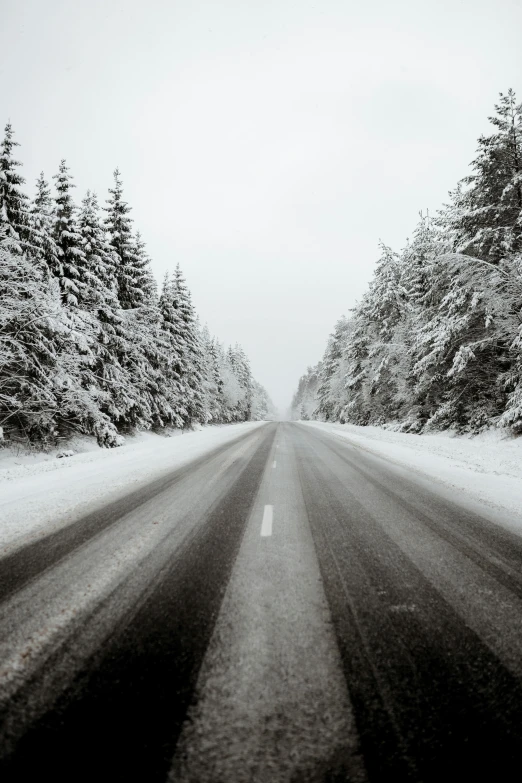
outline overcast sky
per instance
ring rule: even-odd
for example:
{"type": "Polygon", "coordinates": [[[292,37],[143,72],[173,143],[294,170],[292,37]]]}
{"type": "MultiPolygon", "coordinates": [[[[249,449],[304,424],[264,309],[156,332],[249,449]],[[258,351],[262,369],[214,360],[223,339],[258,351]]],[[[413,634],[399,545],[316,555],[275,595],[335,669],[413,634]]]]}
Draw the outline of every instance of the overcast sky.
{"type": "Polygon", "coordinates": [[[379,238],[399,251],[411,233],[420,209],[436,210],[466,171],[500,91],[513,87],[522,101],[521,0],[373,0],[140,0],[1,0],[0,65],[2,123],[13,122],[31,195],[37,173],[55,174],[60,158],[66,157],[76,181],[78,200],[89,187],[105,199],[114,167],[119,166],[135,223],[146,240],[157,278],[180,261],[200,315],[222,342],[241,342],[251,359],[253,371],[282,409],[287,405],[300,375],[320,358],[334,323],[363,293],[377,258],[379,238]]]}

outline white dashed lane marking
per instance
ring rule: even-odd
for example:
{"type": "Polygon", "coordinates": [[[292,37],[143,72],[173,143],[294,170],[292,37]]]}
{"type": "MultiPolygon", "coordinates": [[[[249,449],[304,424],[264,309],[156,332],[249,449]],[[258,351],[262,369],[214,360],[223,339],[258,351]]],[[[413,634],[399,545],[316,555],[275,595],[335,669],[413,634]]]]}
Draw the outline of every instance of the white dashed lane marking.
{"type": "Polygon", "coordinates": [[[272,535],[273,511],[273,505],[265,505],[261,529],[261,537],[268,537],[272,535]]]}

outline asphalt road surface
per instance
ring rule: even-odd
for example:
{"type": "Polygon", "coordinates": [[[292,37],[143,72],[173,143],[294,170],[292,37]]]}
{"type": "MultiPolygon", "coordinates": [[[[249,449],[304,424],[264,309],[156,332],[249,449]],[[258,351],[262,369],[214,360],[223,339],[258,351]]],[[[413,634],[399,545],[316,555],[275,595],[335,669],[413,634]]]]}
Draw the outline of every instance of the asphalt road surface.
{"type": "Polygon", "coordinates": [[[31,781],[137,783],[294,783],[352,781],[520,781],[522,765],[522,539],[465,499],[332,434],[302,425],[267,423],[184,467],[0,560],[0,776],[3,783],[31,781]]]}

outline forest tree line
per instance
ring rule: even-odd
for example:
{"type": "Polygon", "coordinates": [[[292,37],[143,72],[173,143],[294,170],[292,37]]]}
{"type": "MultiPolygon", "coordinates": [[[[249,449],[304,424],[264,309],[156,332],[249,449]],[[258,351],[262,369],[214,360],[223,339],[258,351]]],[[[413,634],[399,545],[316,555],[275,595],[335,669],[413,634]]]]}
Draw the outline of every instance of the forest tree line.
{"type": "Polygon", "coordinates": [[[412,236],[400,254],[382,243],[373,277],[360,302],[336,324],[321,361],[302,376],[292,402],[292,418],[369,425],[383,425],[410,432],[447,429],[473,433],[492,426],[508,428],[515,434],[522,432],[522,104],[517,104],[515,93],[510,89],[495,107],[490,135],[479,137],[477,156],[471,163],[471,173],[462,179],[450,194],[449,201],[433,216],[422,214],[412,236]]]}
{"type": "Polygon", "coordinates": [[[122,443],[122,434],[133,430],[170,427],[185,428],[197,423],[237,422],[267,418],[273,409],[265,389],[253,378],[247,357],[239,344],[227,349],[199,323],[179,264],[173,274],[166,274],[158,292],[144,242],[134,227],[118,170],[105,205],[101,207],[95,194],[89,191],[78,206],[73,199],[74,184],[66,162],[61,161],[52,189],[43,174],[37,180],[35,197],[31,200],[23,189],[25,182],[14,154],[16,145],[11,124],[7,124],[0,150],[0,445],[17,440],[51,445],[75,432],[95,435],[101,446],[114,446],[122,443]]]}

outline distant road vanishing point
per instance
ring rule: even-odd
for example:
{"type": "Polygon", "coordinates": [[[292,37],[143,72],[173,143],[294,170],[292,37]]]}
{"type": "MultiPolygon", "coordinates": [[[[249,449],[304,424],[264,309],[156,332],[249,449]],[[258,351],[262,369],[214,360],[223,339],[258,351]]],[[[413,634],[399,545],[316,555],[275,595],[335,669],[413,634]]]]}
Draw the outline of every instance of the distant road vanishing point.
{"type": "Polygon", "coordinates": [[[6,782],[210,783],[415,782],[520,780],[522,764],[522,538],[466,505],[466,501],[331,433],[296,423],[270,423],[249,431],[152,483],[11,552],[0,560],[0,637],[1,781],[6,782]]]}

